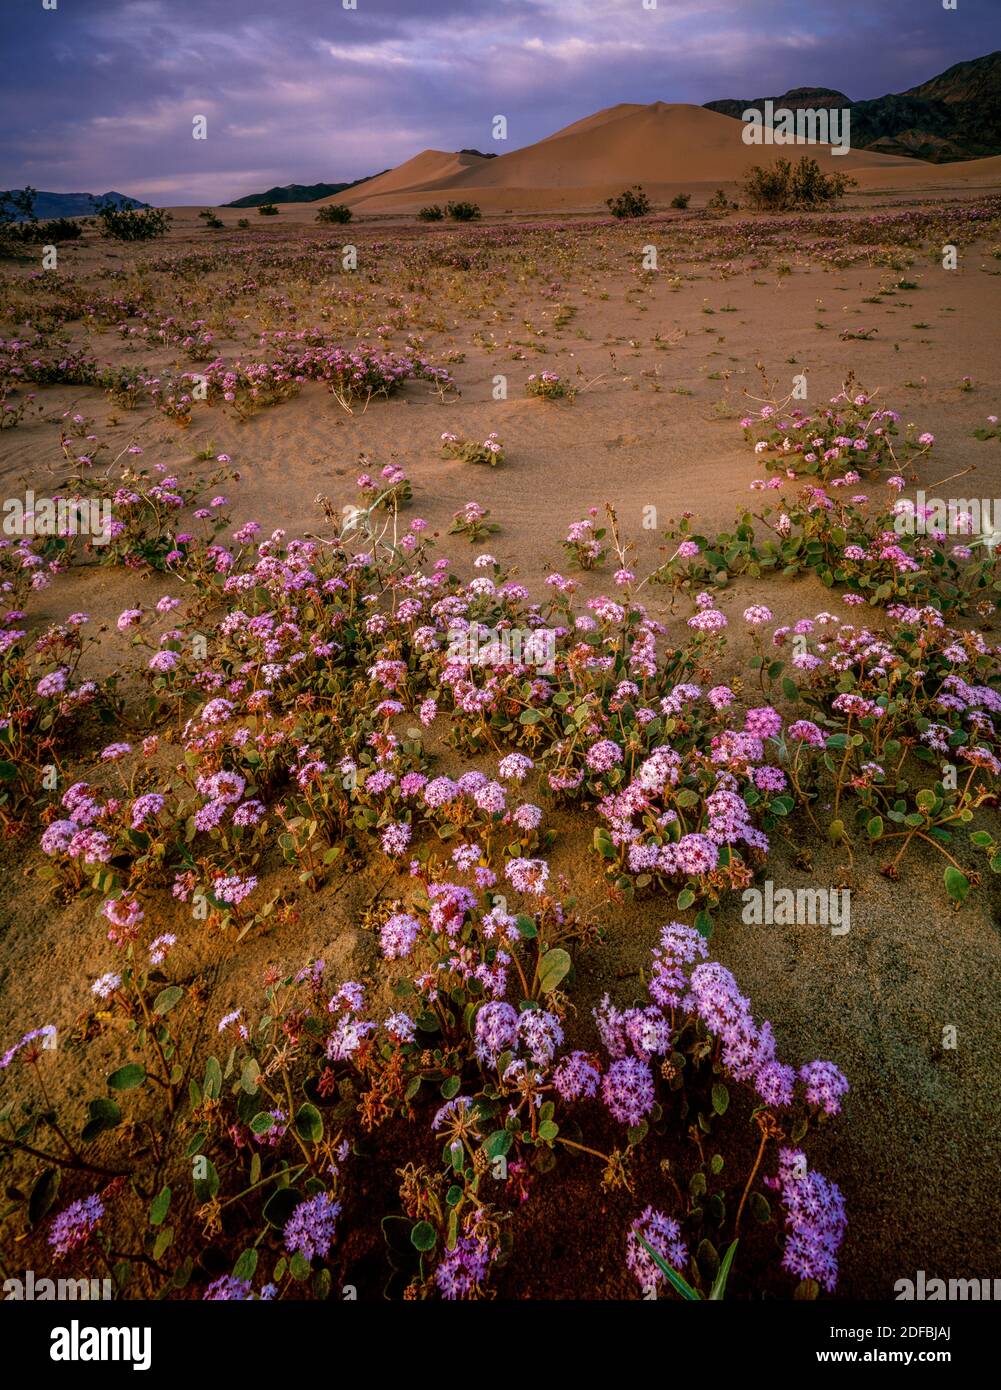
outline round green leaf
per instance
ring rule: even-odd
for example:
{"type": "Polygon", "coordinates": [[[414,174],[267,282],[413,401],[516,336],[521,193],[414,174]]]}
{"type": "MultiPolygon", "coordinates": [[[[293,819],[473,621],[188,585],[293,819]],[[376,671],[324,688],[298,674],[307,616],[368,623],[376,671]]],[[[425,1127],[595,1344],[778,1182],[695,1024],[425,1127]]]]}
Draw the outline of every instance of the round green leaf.
{"type": "Polygon", "coordinates": [[[411,1242],[418,1251],[427,1252],[433,1249],[437,1241],[437,1234],[434,1227],[428,1221],[420,1221],[412,1229],[410,1235],[411,1242]]]}
{"type": "Polygon", "coordinates": [[[147,1074],[144,1067],[136,1062],[122,1066],[107,1077],[107,1083],[110,1089],[120,1091],[131,1090],[145,1082],[147,1074]]]}

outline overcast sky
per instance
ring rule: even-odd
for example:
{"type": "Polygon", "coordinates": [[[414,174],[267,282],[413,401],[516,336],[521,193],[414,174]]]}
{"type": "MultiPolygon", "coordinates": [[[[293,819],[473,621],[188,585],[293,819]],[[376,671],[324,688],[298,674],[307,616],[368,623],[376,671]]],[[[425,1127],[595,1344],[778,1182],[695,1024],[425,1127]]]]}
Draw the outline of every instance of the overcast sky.
{"type": "Polygon", "coordinates": [[[699,0],[653,0],[355,0],[260,0],[46,0],[2,0],[4,70],[0,96],[0,188],[30,185],[50,191],[122,192],[159,204],[218,203],[277,184],[351,180],[399,163],[427,147],[504,153],[618,101],[692,102],[773,95],[802,84],[834,87],[857,99],[905,90],[958,62],[1001,48],[1001,0],[961,0],[948,12],[939,0],[699,0]],[[492,117],[508,117],[508,142],[492,140],[492,117]],[[192,139],[192,119],[207,117],[208,139],[192,139]]]}

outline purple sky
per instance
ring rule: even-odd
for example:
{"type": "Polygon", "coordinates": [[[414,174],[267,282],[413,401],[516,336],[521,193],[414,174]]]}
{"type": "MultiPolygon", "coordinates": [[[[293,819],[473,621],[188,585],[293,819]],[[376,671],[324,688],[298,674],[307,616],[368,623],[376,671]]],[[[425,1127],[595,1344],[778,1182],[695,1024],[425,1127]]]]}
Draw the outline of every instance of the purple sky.
{"type": "Polygon", "coordinates": [[[503,154],[618,101],[692,102],[771,95],[802,84],[832,86],[857,99],[905,90],[957,62],[1001,48],[1000,0],[962,0],[948,12],[939,0],[660,0],[649,10],[642,0],[356,0],[357,9],[343,8],[351,0],[58,0],[55,10],[42,9],[42,0],[3,0],[5,66],[0,101],[0,127],[5,133],[0,186],[103,193],[112,188],[158,204],[218,203],[280,183],[350,180],[397,164],[424,148],[473,148],[503,154]],[[493,141],[490,122],[497,113],[508,117],[508,142],[493,141]],[[192,117],[208,117],[208,139],[192,139],[192,117]]]}

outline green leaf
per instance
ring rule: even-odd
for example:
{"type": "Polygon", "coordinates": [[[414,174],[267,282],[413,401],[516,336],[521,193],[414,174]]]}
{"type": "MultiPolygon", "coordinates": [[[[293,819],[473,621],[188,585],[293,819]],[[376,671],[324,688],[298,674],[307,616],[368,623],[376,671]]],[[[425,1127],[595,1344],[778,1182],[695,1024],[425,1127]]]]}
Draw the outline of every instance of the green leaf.
{"type": "Polygon", "coordinates": [[[164,1186],[151,1203],[149,1219],[152,1226],[160,1226],[165,1219],[169,1208],[171,1197],[171,1190],[170,1186],[164,1186]]]}
{"type": "Polygon", "coordinates": [[[210,1055],[206,1062],[203,1090],[207,1098],[218,1099],[221,1091],[222,1081],[222,1072],[221,1065],[215,1055],[210,1055]]]}
{"type": "Polygon", "coordinates": [[[458,1075],[453,1075],[445,1078],[440,1087],[440,1094],[444,1099],[449,1100],[458,1094],[461,1084],[461,1079],[458,1075]]]}
{"type": "Polygon", "coordinates": [[[157,1260],[161,1259],[173,1241],[174,1233],[173,1227],[163,1227],[159,1232],[154,1243],[153,1252],[153,1258],[157,1260]]]}
{"type": "Polygon", "coordinates": [[[729,1103],[729,1093],[727,1089],[724,1085],[718,1083],[713,1085],[711,1096],[713,1109],[719,1115],[723,1115],[727,1110],[729,1103]]]}
{"type": "Polygon", "coordinates": [[[269,1224],[280,1229],[284,1228],[296,1208],[303,1200],[302,1193],[294,1187],[278,1188],[268,1200],[263,1209],[263,1216],[269,1224]]]}
{"type": "Polygon", "coordinates": [[[727,1250],[721,1263],[709,1295],[710,1301],[721,1301],[724,1297],[727,1280],[737,1247],[739,1241],[735,1239],[727,1250]]]}
{"type": "Polygon", "coordinates": [[[427,1252],[433,1249],[437,1242],[437,1233],[434,1227],[428,1222],[423,1220],[414,1225],[410,1234],[411,1243],[418,1251],[427,1252]]]}
{"type": "Polygon", "coordinates": [[[324,1126],[322,1117],[316,1106],[307,1103],[302,1105],[296,1114],[294,1123],[296,1132],[303,1141],[309,1143],[319,1143],[323,1136],[324,1126]]]}
{"type": "Polygon", "coordinates": [[[707,910],[702,910],[696,916],[694,925],[696,930],[708,941],[711,937],[713,932],[714,926],[711,916],[707,910]]]}
{"type": "Polygon", "coordinates": [[[154,1000],[153,1011],[160,1016],[166,1015],[183,997],[184,991],[181,986],[170,986],[161,991],[154,1000]]]}
{"type": "Polygon", "coordinates": [[[555,948],[546,952],[542,959],[539,970],[539,981],[541,990],[545,993],[549,993],[557,987],[570,970],[572,963],[571,959],[567,951],[561,948],[555,948]]]}
{"type": "Polygon", "coordinates": [[[37,1227],[45,1217],[52,1206],[58,1194],[61,1181],[61,1174],[58,1168],[46,1168],[33,1183],[28,1203],[28,1220],[31,1227],[37,1227]]]}
{"type": "Polygon", "coordinates": [[[715,1281],[721,1266],[719,1256],[712,1242],[707,1238],[701,1241],[696,1252],[695,1260],[701,1274],[708,1280],[715,1281]]]}
{"type": "Polygon", "coordinates": [[[197,1201],[203,1204],[209,1201],[217,1195],[220,1185],[219,1175],[212,1161],[203,1155],[198,1155],[198,1162],[204,1169],[204,1175],[199,1177],[193,1177],[194,1194],[197,1201]]]}
{"type": "Polygon", "coordinates": [[[771,1217],[771,1208],[767,1199],[759,1192],[753,1192],[750,1197],[748,1205],[752,1215],[760,1224],[767,1224],[771,1217]]]}
{"type": "Polygon", "coordinates": [[[107,1078],[107,1084],[110,1089],[120,1091],[127,1091],[143,1084],[147,1076],[146,1070],[141,1064],[131,1063],[123,1066],[110,1074],[107,1078]]]}
{"type": "Polygon", "coordinates": [[[241,1253],[234,1266],[232,1273],[234,1278],[244,1281],[251,1281],[256,1271],[258,1260],[258,1251],[253,1248],[248,1248],[241,1253]]]}
{"type": "Polygon", "coordinates": [[[484,1143],[484,1150],[490,1159],[506,1155],[510,1150],[513,1140],[512,1134],[503,1128],[492,1132],[484,1143]]]}
{"type": "Polygon", "coordinates": [[[88,1103],[89,1119],[81,1131],[81,1136],[84,1142],[89,1142],[102,1133],[114,1128],[120,1123],[122,1116],[119,1106],[113,1101],[103,1098],[97,1098],[88,1103]]]}
{"type": "Polygon", "coordinates": [[[596,828],[593,833],[593,844],[595,849],[605,858],[611,860],[615,858],[615,848],[609,833],[605,828],[596,828]]]}
{"type": "Polygon", "coordinates": [[[948,865],[944,872],[944,879],[946,890],[952,900],[962,904],[967,898],[970,888],[970,883],[967,877],[959,870],[952,865],[948,865]]]}

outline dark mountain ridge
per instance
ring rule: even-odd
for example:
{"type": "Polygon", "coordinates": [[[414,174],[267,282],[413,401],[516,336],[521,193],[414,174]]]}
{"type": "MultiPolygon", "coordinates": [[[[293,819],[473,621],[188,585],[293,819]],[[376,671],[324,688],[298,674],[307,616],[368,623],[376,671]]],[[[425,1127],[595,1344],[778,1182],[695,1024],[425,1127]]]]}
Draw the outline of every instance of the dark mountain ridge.
{"type": "Polygon", "coordinates": [[[725,99],[705,103],[706,108],[739,119],[745,110],[753,108],[763,112],[767,99],[777,108],[797,109],[843,107],[851,110],[851,146],[891,154],[910,156],[936,162],[949,162],[1001,154],[1001,50],[972,60],[961,62],[935,77],[904,92],[855,102],[843,93],[824,87],[797,87],[779,96],[749,100],[725,99]]]}

